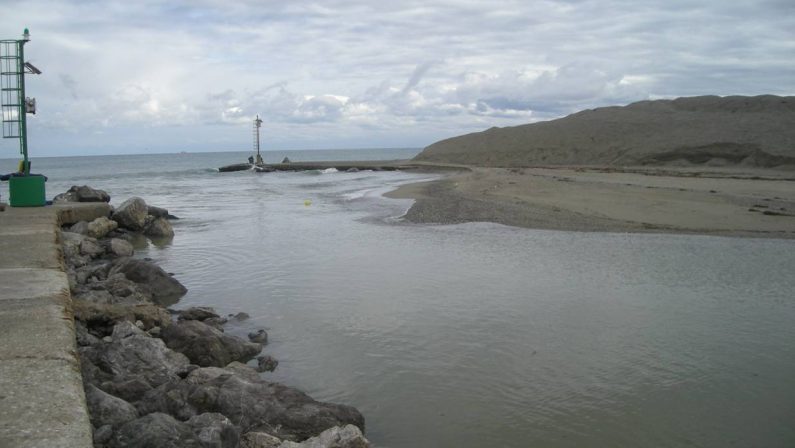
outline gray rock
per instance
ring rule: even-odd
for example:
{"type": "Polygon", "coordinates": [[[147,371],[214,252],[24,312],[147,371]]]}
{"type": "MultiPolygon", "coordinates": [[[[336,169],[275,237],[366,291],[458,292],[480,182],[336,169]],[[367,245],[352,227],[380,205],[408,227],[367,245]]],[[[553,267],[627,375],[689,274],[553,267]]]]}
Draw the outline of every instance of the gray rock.
{"type": "Polygon", "coordinates": [[[153,300],[157,303],[163,304],[183,296],[188,291],[182,284],[156,265],[148,261],[129,258],[119,258],[115,263],[109,274],[122,273],[128,279],[136,283],[146,285],[151,291],[153,300]]]}
{"type": "Polygon", "coordinates": [[[147,225],[144,231],[144,234],[151,237],[174,237],[174,232],[173,228],[169,222],[166,218],[155,218],[152,222],[147,225]]]}
{"type": "Polygon", "coordinates": [[[237,321],[242,321],[246,320],[250,318],[250,315],[244,312],[239,312],[239,313],[232,315],[234,314],[228,314],[230,315],[228,316],[237,321]]]}
{"type": "Polygon", "coordinates": [[[99,383],[99,387],[104,390],[131,403],[141,399],[146,393],[154,388],[149,383],[140,378],[135,378],[124,380],[102,378],[94,373],[91,383],[99,383]]]}
{"type": "Polygon", "coordinates": [[[75,321],[75,327],[76,339],[78,346],[91,346],[97,344],[101,342],[101,340],[89,332],[87,328],[84,323],[79,321],[75,321]]]}
{"type": "MultiPolygon", "coordinates": [[[[85,260],[82,256],[93,258],[103,254],[104,250],[95,238],[80,234],[71,232],[61,232],[62,246],[67,263],[72,264],[73,258],[80,262],[85,260]]],[[[79,263],[73,265],[77,266],[82,265],[79,263]]]]}
{"type": "Polygon", "coordinates": [[[155,218],[167,218],[169,217],[169,213],[167,209],[150,205],[148,205],[148,215],[150,215],[154,217],[155,218]]]}
{"type": "Polygon", "coordinates": [[[114,230],[118,227],[118,223],[106,217],[100,217],[95,219],[91,222],[87,224],[87,235],[94,238],[103,238],[110,232],[114,230]]]}
{"type": "Polygon", "coordinates": [[[317,436],[308,439],[300,443],[285,441],[277,448],[369,448],[373,446],[370,443],[364,436],[359,428],[353,425],[347,425],[343,427],[335,427],[327,429],[317,436]]]}
{"type": "Polygon", "coordinates": [[[282,444],[282,440],[269,434],[261,432],[248,432],[241,437],[240,446],[242,448],[277,448],[282,444]]]}
{"type": "Polygon", "coordinates": [[[212,307],[192,307],[179,311],[179,320],[194,320],[203,321],[209,318],[218,318],[219,316],[212,307]]]}
{"type": "Polygon", "coordinates": [[[218,413],[204,413],[190,418],[186,424],[192,428],[203,447],[212,448],[237,448],[239,445],[240,436],[238,428],[235,427],[228,418],[218,413]]]}
{"type": "Polygon", "coordinates": [[[197,438],[188,424],[178,421],[166,414],[160,413],[152,413],[127,423],[116,430],[109,446],[116,448],[197,448],[202,446],[201,441],[197,438]]]}
{"type": "Polygon", "coordinates": [[[224,325],[229,321],[225,318],[221,317],[211,317],[213,318],[208,318],[202,321],[204,323],[213,327],[222,332],[224,332],[224,325]]]}
{"type": "Polygon", "coordinates": [[[85,386],[86,401],[92,426],[98,427],[109,425],[115,427],[138,418],[138,413],[135,407],[122,399],[104,392],[93,385],[89,384],[85,386]]]}
{"type": "Polygon", "coordinates": [[[262,372],[271,372],[275,370],[279,363],[276,359],[269,355],[265,355],[257,357],[258,365],[257,371],[262,372]]]}
{"type": "Polygon", "coordinates": [[[268,334],[264,329],[260,329],[255,332],[248,333],[248,337],[251,342],[259,343],[263,344],[267,344],[268,338],[268,334]]]}
{"type": "Polygon", "coordinates": [[[165,383],[144,395],[137,405],[139,413],[166,412],[184,420],[206,412],[217,412],[229,418],[234,425],[255,432],[263,432],[284,439],[299,441],[319,434],[329,428],[351,424],[364,428],[364,418],[355,408],[342,405],[317,402],[302,392],[280,384],[268,382],[261,379],[249,380],[239,375],[226,372],[216,376],[196,374],[201,368],[190,373],[185,381],[165,383]]]}
{"type": "Polygon", "coordinates": [[[112,426],[108,425],[104,425],[96,429],[93,434],[93,442],[95,447],[102,447],[109,442],[113,434],[112,426]]]}
{"type": "Polygon", "coordinates": [[[108,243],[107,252],[108,252],[118,257],[128,257],[133,255],[134,251],[132,244],[125,240],[120,238],[111,238],[108,243]]]}
{"type": "Polygon", "coordinates": [[[143,199],[139,197],[132,197],[118,206],[112,215],[112,219],[117,222],[118,222],[119,226],[132,230],[139,231],[143,230],[148,212],[148,207],[143,199]]]}
{"type": "Polygon", "coordinates": [[[191,320],[182,320],[169,326],[162,331],[162,338],[168,347],[186,355],[193,363],[203,367],[211,366],[222,367],[233,361],[249,361],[261,351],[261,345],[244,341],[240,338],[224,334],[216,329],[199,321],[191,320]]]}
{"type": "Polygon", "coordinates": [[[129,322],[121,322],[114,327],[110,343],[80,348],[80,354],[117,381],[126,381],[139,378],[153,388],[170,381],[176,381],[180,379],[180,375],[184,375],[189,364],[189,360],[183,355],[167,348],[162,340],[150,336],[129,322]]]}
{"type": "Polygon", "coordinates": [[[71,226],[70,228],[69,226],[69,232],[81,234],[86,235],[88,234],[88,222],[84,221],[79,221],[71,226]]]}
{"type": "Polygon", "coordinates": [[[72,186],[67,192],[56,195],[53,201],[58,203],[63,202],[110,202],[110,196],[105,191],[96,189],[86,186],[72,186]]]}

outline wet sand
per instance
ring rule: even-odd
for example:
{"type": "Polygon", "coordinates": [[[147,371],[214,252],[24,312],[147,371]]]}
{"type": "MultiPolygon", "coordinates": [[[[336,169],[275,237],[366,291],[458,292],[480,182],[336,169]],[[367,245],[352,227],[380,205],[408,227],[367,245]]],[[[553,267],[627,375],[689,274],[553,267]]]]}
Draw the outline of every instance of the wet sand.
{"type": "Polygon", "coordinates": [[[795,238],[795,173],[789,171],[759,170],[751,168],[668,168],[661,169],[565,168],[505,168],[461,167],[461,171],[448,175],[437,181],[406,185],[385,195],[394,198],[412,198],[417,200],[405,216],[407,220],[419,223],[457,223],[483,221],[530,228],[584,231],[676,233],[783,238],[795,238]]]}

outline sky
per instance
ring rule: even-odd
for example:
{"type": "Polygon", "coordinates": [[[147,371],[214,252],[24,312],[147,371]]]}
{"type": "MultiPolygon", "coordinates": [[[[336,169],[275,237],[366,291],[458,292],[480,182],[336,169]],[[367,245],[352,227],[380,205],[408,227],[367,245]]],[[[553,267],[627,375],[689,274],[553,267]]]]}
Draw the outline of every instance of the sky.
{"type": "MultiPolygon", "coordinates": [[[[25,47],[25,57],[44,73],[26,76],[27,94],[37,99],[38,114],[28,116],[30,153],[41,156],[243,150],[252,148],[252,120],[257,113],[264,120],[262,141],[264,150],[399,147],[423,147],[441,139],[498,126],[511,126],[561,117],[580,110],[643,100],[701,95],[795,95],[795,0],[662,0],[551,0],[500,1],[442,0],[400,1],[140,0],[130,1],[0,0],[0,39],[19,39],[27,26],[32,39],[25,47]]],[[[0,157],[13,157],[19,148],[15,140],[0,140],[0,157]]]]}

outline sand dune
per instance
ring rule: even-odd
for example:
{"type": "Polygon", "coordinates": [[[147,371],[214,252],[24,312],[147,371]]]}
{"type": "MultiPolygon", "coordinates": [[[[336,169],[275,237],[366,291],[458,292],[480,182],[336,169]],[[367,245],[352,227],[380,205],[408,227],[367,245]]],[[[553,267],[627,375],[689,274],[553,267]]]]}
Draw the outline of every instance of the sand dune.
{"type": "Polygon", "coordinates": [[[734,96],[728,97],[706,96],[639,102],[622,107],[608,107],[582,111],[561,119],[505,128],[492,128],[485,131],[447,139],[428,146],[415,160],[428,162],[449,163],[489,167],[520,167],[566,165],[628,166],[651,165],[684,166],[741,166],[795,170],[795,98],[767,95],[752,97],[734,96]]]}

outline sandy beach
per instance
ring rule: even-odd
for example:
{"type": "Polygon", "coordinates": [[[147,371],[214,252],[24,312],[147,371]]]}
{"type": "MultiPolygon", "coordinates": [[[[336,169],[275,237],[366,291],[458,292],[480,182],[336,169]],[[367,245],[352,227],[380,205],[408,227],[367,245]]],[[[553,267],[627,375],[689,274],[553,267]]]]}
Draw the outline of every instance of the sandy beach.
{"type": "Polygon", "coordinates": [[[461,167],[462,171],[448,175],[437,181],[406,185],[386,195],[393,198],[412,198],[416,201],[404,218],[419,223],[458,223],[482,221],[529,228],[584,231],[676,233],[785,238],[795,238],[795,176],[792,172],[746,168],[716,169],[694,168],[639,168],[635,169],[563,167],[545,168],[507,168],[461,167]]]}

